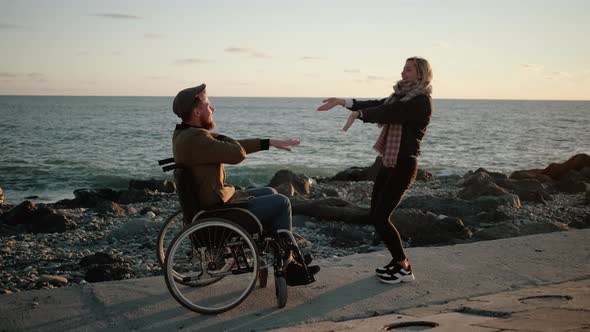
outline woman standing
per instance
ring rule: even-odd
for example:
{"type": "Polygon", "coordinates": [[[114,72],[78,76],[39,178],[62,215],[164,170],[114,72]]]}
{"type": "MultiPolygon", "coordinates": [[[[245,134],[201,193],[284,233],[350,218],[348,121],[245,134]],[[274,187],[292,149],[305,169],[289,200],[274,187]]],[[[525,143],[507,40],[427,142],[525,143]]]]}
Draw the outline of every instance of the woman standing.
{"type": "Polygon", "coordinates": [[[317,111],[325,111],[337,106],[344,106],[352,111],[343,129],[345,132],[358,118],[366,123],[378,123],[382,131],[373,148],[382,156],[383,166],[379,171],[373,187],[370,215],[377,232],[391,253],[393,259],[383,267],[375,270],[381,282],[392,284],[411,281],[415,279],[410,263],[404,251],[399,233],[391,221],[390,216],[401,200],[405,191],[411,186],[416,177],[418,169],[418,158],[420,154],[420,144],[430,120],[433,109],[431,95],[432,68],[426,59],[416,57],[412,57],[407,59],[401,75],[402,79],[393,86],[394,91],[389,97],[379,100],[359,101],[355,99],[350,100],[331,98],[325,99],[317,111]]]}

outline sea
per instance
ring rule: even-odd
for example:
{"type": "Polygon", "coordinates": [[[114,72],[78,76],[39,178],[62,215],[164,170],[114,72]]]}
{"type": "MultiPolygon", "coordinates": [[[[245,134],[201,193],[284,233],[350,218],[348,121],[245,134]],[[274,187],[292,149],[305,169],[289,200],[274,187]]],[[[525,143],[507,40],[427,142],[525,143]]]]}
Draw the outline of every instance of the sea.
{"type": "MultiPolygon", "coordinates": [[[[156,160],[171,157],[172,132],[179,121],[171,109],[173,97],[36,96],[0,96],[0,186],[8,203],[16,204],[28,197],[37,202],[50,202],[74,197],[73,190],[83,188],[102,188],[125,189],[131,179],[172,179],[171,173],[163,173],[156,160]]],[[[508,174],[516,170],[542,168],[553,162],[562,162],[579,153],[590,153],[590,101],[479,100],[434,99],[435,110],[422,145],[420,167],[436,175],[464,174],[479,167],[508,174]]],[[[290,152],[274,149],[251,154],[239,165],[227,167],[228,182],[244,187],[265,186],[278,170],[286,169],[309,176],[330,176],[349,167],[371,165],[377,155],[372,148],[380,130],[376,125],[357,122],[345,133],[342,128],[349,114],[345,108],[336,108],[326,112],[316,112],[322,98],[209,97],[215,109],[216,132],[238,139],[253,138],[299,139],[302,143],[290,152]]]]}

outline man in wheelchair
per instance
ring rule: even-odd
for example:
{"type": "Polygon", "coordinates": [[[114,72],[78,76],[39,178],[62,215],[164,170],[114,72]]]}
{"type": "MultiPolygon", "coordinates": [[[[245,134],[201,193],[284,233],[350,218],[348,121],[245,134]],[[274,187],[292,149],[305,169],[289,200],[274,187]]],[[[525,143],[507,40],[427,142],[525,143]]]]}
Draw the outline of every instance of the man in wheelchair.
{"type": "MultiPolygon", "coordinates": [[[[227,136],[211,132],[215,128],[214,115],[215,109],[207,98],[206,84],[184,89],[178,93],[173,102],[173,111],[183,122],[175,127],[173,138],[173,150],[174,160],[178,166],[190,171],[193,192],[199,207],[193,207],[193,211],[214,209],[222,206],[237,205],[248,210],[260,220],[265,231],[291,230],[291,207],[289,199],[272,188],[260,188],[245,190],[238,190],[233,186],[225,183],[226,176],[224,164],[237,164],[244,160],[247,154],[269,149],[271,147],[291,151],[291,147],[300,144],[298,140],[255,139],[235,140],[227,136]]],[[[319,266],[308,266],[310,259],[290,258],[286,270],[287,283],[291,285],[300,285],[313,278],[308,278],[307,273],[316,274],[319,270],[319,266]]],[[[185,223],[190,221],[185,218],[185,223]]]]}

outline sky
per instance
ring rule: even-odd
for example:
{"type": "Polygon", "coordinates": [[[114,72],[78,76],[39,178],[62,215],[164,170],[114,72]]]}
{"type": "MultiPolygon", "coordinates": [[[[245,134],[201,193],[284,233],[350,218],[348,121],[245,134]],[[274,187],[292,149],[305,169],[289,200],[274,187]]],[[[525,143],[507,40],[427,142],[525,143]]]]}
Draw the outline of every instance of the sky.
{"type": "Polygon", "coordinates": [[[174,96],[181,88],[207,83],[209,96],[327,97],[383,97],[391,93],[393,84],[398,80],[406,58],[418,55],[429,60],[434,71],[433,98],[470,99],[519,99],[590,100],[590,0],[537,1],[531,0],[388,0],[240,1],[218,0],[211,1],[87,0],[0,0],[0,95],[49,95],[174,96]]]}

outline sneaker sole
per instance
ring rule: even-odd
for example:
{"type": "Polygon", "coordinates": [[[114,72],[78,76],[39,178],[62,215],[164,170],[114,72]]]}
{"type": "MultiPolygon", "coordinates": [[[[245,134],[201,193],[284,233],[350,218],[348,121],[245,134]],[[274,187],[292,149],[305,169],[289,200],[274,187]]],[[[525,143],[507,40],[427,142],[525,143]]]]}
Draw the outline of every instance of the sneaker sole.
{"type": "Polygon", "coordinates": [[[404,276],[402,277],[394,280],[390,280],[384,279],[381,277],[379,277],[380,282],[390,284],[395,284],[403,282],[411,282],[415,280],[415,278],[414,274],[410,274],[412,275],[404,276]]]}

